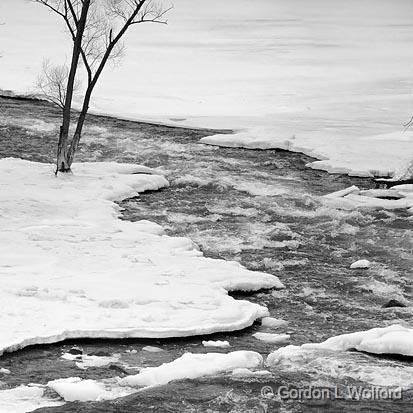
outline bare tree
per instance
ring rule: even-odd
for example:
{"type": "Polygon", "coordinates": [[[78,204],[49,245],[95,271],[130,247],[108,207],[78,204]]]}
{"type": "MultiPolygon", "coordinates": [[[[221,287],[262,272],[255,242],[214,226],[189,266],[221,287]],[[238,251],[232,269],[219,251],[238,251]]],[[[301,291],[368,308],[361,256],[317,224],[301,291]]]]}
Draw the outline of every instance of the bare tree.
{"type": "Polygon", "coordinates": [[[68,30],[73,42],[72,56],[70,66],[64,71],[62,67],[48,71],[49,75],[54,72],[53,76],[55,80],[53,89],[46,88],[46,92],[53,92],[55,103],[62,107],[62,122],[58,141],[56,174],[60,172],[69,172],[81,138],[83,127],[89,107],[92,93],[108,61],[121,57],[123,49],[122,39],[127,30],[133,25],[148,22],[166,24],[165,15],[172,7],[165,8],[154,0],[32,0],[42,5],[62,18],[68,30]],[[86,72],[87,83],[83,99],[83,103],[79,114],[73,136],[69,137],[72,103],[78,77],[77,70],[81,61],[86,72]],[[67,81],[64,92],[60,91],[56,84],[61,85],[62,80],[67,81]]]}
{"type": "MultiPolygon", "coordinates": [[[[66,65],[52,65],[49,60],[45,60],[43,63],[41,72],[38,77],[36,83],[36,89],[42,96],[63,110],[66,99],[66,91],[69,75],[69,67],[66,65]]],[[[81,82],[77,80],[74,85],[74,94],[80,90],[81,82]]]]}

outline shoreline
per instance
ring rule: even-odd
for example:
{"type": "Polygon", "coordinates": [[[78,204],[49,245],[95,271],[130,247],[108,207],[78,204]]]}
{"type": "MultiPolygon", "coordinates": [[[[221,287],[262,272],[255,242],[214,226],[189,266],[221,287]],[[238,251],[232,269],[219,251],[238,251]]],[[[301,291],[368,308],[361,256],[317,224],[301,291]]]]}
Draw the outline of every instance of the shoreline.
{"type": "MultiPolygon", "coordinates": [[[[137,119],[129,117],[124,117],[108,113],[91,110],[87,114],[98,117],[121,120],[127,122],[157,126],[162,126],[167,128],[178,129],[193,130],[193,131],[218,133],[223,134],[231,134],[235,132],[235,129],[201,127],[171,124],[166,122],[145,120],[137,119]]],[[[45,99],[30,95],[15,94],[13,91],[0,89],[0,99],[18,100],[19,101],[42,103],[55,107],[52,103],[45,99]]],[[[78,109],[72,109],[72,112],[79,113],[78,109]]]]}
{"type": "MultiPolygon", "coordinates": [[[[210,141],[214,140],[215,136],[226,135],[230,137],[234,137],[239,133],[243,133],[243,129],[238,130],[234,128],[226,129],[190,126],[170,124],[168,122],[152,121],[141,119],[136,119],[129,117],[124,117],[108,113],[103,113],[96,111],[91,111],[87,114],[101,118],[111,120],[117,120],[150,126],[201,132],[210,132],[211,134],[199,140],[199,143],[219,147],[223,147],[253,151],[259,151],[276,150],[301,154],[312,159],[305,167],[322,171],[332,175],[347,175],[351,177],[372,179],[376,182],[377,188],[383,185],[387,188],[403,184],[413,184],[413,178],[394,179],[394,177],[378,175],[372,176],[361,173],[353,173],[350,169],[349,171],[331,170],[316,165],[319,163],[328,162],[328,158],[318,155],[312,151],[298,148],[295,150],[291,148],[275,147],[268,147],[252,146],[236,144],[235,145],[210,141]]],[[[45,99],[32,95],[17,94],[11,90],[0,89],[0,99],[14,100],[26,102],[39,103],[55,107],[52,103],[45,99]]],[[[77,109],[72,110],[77,113],[77,109]]]]}

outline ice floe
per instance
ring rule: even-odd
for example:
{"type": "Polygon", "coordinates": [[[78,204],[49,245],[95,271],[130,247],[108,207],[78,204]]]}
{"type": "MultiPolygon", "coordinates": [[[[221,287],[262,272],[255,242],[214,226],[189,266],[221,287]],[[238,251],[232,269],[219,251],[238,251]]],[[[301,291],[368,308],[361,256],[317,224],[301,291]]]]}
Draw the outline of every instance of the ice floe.
{"type": "Polygon", "coordinates": [[[267,333],[263,332],[257,332],[252,335],[252,336],[261,341],[263,341],[269,343],[284,343],[290,339],[290,335],[288,334],[267,333]]]}
{"type": "Polygon", "coordinates": [[[402,185],[396,185],[391,189],[383,190],[361,190],[356,186],[352,186],[348,188],[325,195],[323,199],[328,206],[335,208],[347,210],[360,209],[382,209],[386,210],[407,209],[413,214],[413,184],[404,184],[402,185]]]}
{"type": "Polygon", "coordinates": [[[270,365],[274,365],[285,359],[289,359],[293,357],[300,357],[306,354],[307,351],[316,350],[347,351],[352,349],[373,354],[396,354],[406,356],[413,356],[413,328],[409,328],[395,324],[381,328],[374,328],[366,331],[362,331],[334,336],[321,343],[307,343],[300,346],[289,345],[273,352],[269,355],[266,362],[270,365]]]}
{"type": "Polygon", "coordinates": [[[134,392],[133,390],[117,385],[118,380],[108,379],[104,381],[100,381],[89,379],[82,379],[78,377],[69,377],[71,378],[59,379],[48,382],[47,386],[58,394],[65,402],[79,401],[83,402],[94,401],[110,400],[126,396],[134,392]]]}
{"type": "Polygon", "coordinates": [[[350,265],[350,269],[366,269],[370,268],[371,264],[370,261],[369,261],[365,259],[361,259],[354,262],[350,265]]]}
{"type": "Polygon", "coordinates": [[[54,342],[69,338],[90,337],[120,338],[125,337],[167,337],[186,336],[241,329],[250,325],[258,318],[269,315],[265,307],[243,300],[236,300],[228,295],[228,291],[284,287],[276,276],[247,270],[238,263],[205,258],[190,239],[164,236],[162,227],[149,221],[129,222],[118,219],[120,213],[119,208],[113,201],[132,196],[149,189],[154,190],[169,185],[164,177],[147,168],[134,165],[110,163],[86,163],[73,165],[74,174],[54,176],[52,165],[7,158],[0,160],[0,272],[4,285],[0,293],[0,300],[7,311],[0,315],[0,354],[34,344],[54,342]]]}
{"type": "Polygon", "coordinates": [[[150,367],[142,369],[139,374],[121,379],[120,383],[126,386],[152,386],[165,384],[173,380],[187,378],[192,379],[208,375],[212,375],[240,368],[256,368],[262,365],[263,359],[260,354],[252,351],[236,351],[227,354],[217,353],[198,354],[186,353],[179,358],[169,363],[165,363],[157,367],[150,367]]]}
{"type": "Polygon", "coordinates": [[[146,346],[142,348],[142,350],[148,352],[152,353],[156,353],[163,352],[164,350],[158,347],[152,346],[146,346]]]}
{"type": "Polygon", "coordinates": [[[81,402],[102,400],[105,398],[106,392],[103,385],[94,380],[83,380],[76,377],[64,379],[59,379],[49,382],[48,386],[62,397],[66,401],[83,401],[81,402]]]}
{"type": "Polygon", "coordinates": [[[59,406],[64,404],[62,401],[49,398],[44,396],[45,389],[41,386],[28,386],[22,385],[14,388],[0,390],[0,411],[6,413],[26,413],[44,407],[48,407],[59,406]]]}
{"type": "Polygon", "coordinates": [[[273,318],[274,317],[264,317],[263,319],[262,317],[261,323],[263,327],[273,328],[277,328],[286,326],[288,323],[286,320],[273,318]]]}
{"type": "Polygon", "coordinates": [[[397,354],[407,356],[413,356],[413,328],[409,328],[399,325],[389,325],[391,326],[380,328],[374,328],[369,330],[346,334],[332,337],[321,343],[309,343],[302,346],[303,349],[319,349],[342,350],[348,350],[353,349],[370,353],[379,354],[397,354]]]}
{"type": "Polygon", "coordinates": [[[226,347],[230,347],[230,343],[229,342],[225,340],[225,341],[220,340],[214,341],[212,340],[206,341],[205,340],[201,342],[204,347],[220,347],[224,348],[226,347]]]}
{"type": "Polygon", "coordinates": [[[268,371],[250,371],[259,367],[264,363],[261,355],[252,351],[237,351],[226,354],[222,353],[215,353],[197,354],[187,353],[172,362],[165,363],[157,367],[150,367],[144,368],[136,375],[99,380],[85,379],[74,377],[59,379],[48,382],[46,386],[37,385],[33,387],[21,386],[14,389],[0,391],[0,412],[22,413],[43,406],[58,406],[65,402],[78,401],[82,402],[111,400],[137,392],[141,388],[165,384],[173,380],[186,379],[192,379],[204,376],[234,371],[235,375],[250,376],[260,376],[269,375],[268,371]],[[46,398],[43,393],[47,387],[57,393],[63,400],[46,398]]]}

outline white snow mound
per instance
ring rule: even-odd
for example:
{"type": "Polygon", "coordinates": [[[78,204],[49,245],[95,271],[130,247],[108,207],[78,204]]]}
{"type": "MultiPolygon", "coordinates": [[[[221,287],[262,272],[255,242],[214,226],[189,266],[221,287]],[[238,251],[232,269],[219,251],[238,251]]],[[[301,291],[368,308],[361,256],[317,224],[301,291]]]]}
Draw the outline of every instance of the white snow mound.
{"type": "Polygon", "coordinates": [[[255,368],[261,366],[263,362],[262,356],[258,353],[251,351],[237,351],[226,354],[218,353],[195,354],[191,353],[186,353],[179,358],[169,363],[165,363],[158,367],[150,367],[142,369],[139,374],[126,377],[121,380],[121,384],[128,386],[150,386],[166,384],[172,380],[183,379],[193,379],[208,375],[212,375],[241,368],[255,368]]]}
{"type": "Polygon", "coordinates": [[[211,340],[209,341],[202,341],[202,345],[205,347],[220,347],[224,348],[226,347],[230,347],[230,343],[229,342],[225,340],[225,341],[218,340],[216,341],[211,340]]]}
{"type": "Polygon", "coordinates": [[[286,334],[268,333],[262,332],[258,332],[252,335],[258,340],[263,341],[269,343],[283,343],[289,340],[290,339],[290,335],[286,334]]]}
{"type": "Polygon", "coordinates": [[[55,380],[48,383],[48,386],[62,397],[66,401],[72,402],[73,401],[83,401],[81,402],[103,400],[106,393],[103,384],[100,383],[94,380],[83,380],[74,376],[73,378],[55,380]]]}
{"type": "Polygon", "coordinates": [[[357,349],[355,350],[378,354],[397,354],[407,356],[413,356],[413,329],[404,327],[400,325],[393,325],[383,328],[375,328],[365,331],[356,332],[332,337],[321,343],[310,343],[300,346],[304,349],[313,349],[344,350],[357,349]]]}
{"type": "Polygon", "coordinates": [[[361,259],[354,262],[350,265],[350,269],[366,269],[370,268],[371,264],[370,261],[369,261],[365,259],[361,259]]]}
{"type": "Polygon", "coordinates": [[[249,271],[238,263],[205,258],[190,239],[164,236],[161,226],[147,221],[131,222],[119,220],[119,207],[112,201],[135,196],[146,190],[155,190],[169,185],[165,178],[146,168],[133,165],[110,163],[85,163],[73,165],[74,174],[54,176],[52,165],[8,158],[0,160],[0,273],[3,287],[0,292],[0,301],[5,310],[0,313],[0,354],[33,344],[50,343],[69,338],[90,337],[120,338],[125,337],[167,337],[186,336],[241,329],[251,325],[255,319],[268,315],[267,308],[242,300],[235,300],[226,293],[232,290],[257,290],[263,288],[284,287],[277,277],[263,273],[249,271]]]}
{"type": "Polygon", "coordinates": [[[41,386],[28,386],[22,385],[11,389],[0,390],[0,412],[9,413],[25,413],[33,411],[43,407],[61,406],[63,402],[44,397],[44,388],[41,386]]]}

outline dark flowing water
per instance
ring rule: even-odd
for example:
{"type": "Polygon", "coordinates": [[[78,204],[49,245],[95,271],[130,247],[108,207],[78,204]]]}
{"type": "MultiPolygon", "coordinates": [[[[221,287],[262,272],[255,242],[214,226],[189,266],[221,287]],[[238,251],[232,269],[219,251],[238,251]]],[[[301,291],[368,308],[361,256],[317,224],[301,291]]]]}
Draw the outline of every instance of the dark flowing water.
{"type": "MultiPolygon", "coordinates": [[[[287,287],[282,291],[264,291],[238,296],[267,306],[272,316],[286,320],[288,325],[274,331],[257,324],[243,331],[214,335],[212,339],[229,340],[231,349],[206,349],[201,343],[204,337],[174,340],[80,341],[28,348],[0,358],[0,367],[11,369],[11,374],[0,378],[6,388],[31,382],[46,383],[52,379],[75,376],[96,379],[135,374],[140,367],[157,365],[173,360],[185,352],[228,351],[247,348],[265,355],[278,347],[251,337],[255,331],[291,334],[290,344],[298,345],[310,341],[318,342],[334,335],[411,320],[412,312],[409,302],[412,294],[412,254],[411,221],[403,211],[342,211],[329,208],[322,200],[321,195],[355,184],[365,188],[375,187],[373,181],[315,171],[304,167],[311,159],[301,154],[273,150],[259,151],[219,148],[198,144],[199,139],[214,132],[181,129],[91,116],[79,155],[80,160],[112,160],[137,163],[162,169],[171,183],[170,188],[122,201],[123,219],[132,220],[148,219],[164,226],[169,235],[189,237],[198,244],[206,256],[240,261],[247,268],[276,274],[287,287]],[[74,346],[80,347],[85,354],[116,355],[117,360],[105,366],[82,370],[59,356],[74,346]],[[349,264],[360,258],[369,259],[373,264],[369,270],[349,270],[349,264]],[[408,308],[382,308],[391,298],[406,303],[408,308]],[[163,351],[153,353],[142,349],[147,345],[160,347],[163,351]]],[[[397,380],[413,389],[413,363],[409,360],[376,357],[360,353],[348,352],[322,355],[272,369],[267,377],[241,378],[230,375],[176,383],[109,402],[95,403],[71,403],[44,411],[136,412],[141,411],[327,411],[400,411],[411,405],[411,393],[406,391],[401,401],[361,402],[340,400],[319,402],[282,400],[260,395],[264,384],[275,389],[286,383],[295,386],[316,382],[328,387],[355,384],[377,383],[387,377],[389,385],[397,380]]],[[[17,156],[40,161],[51,161],[53,157],[58,113],[43,103],[2,100],[2,116],[0,120],[0,156],[17,156]]]]}

